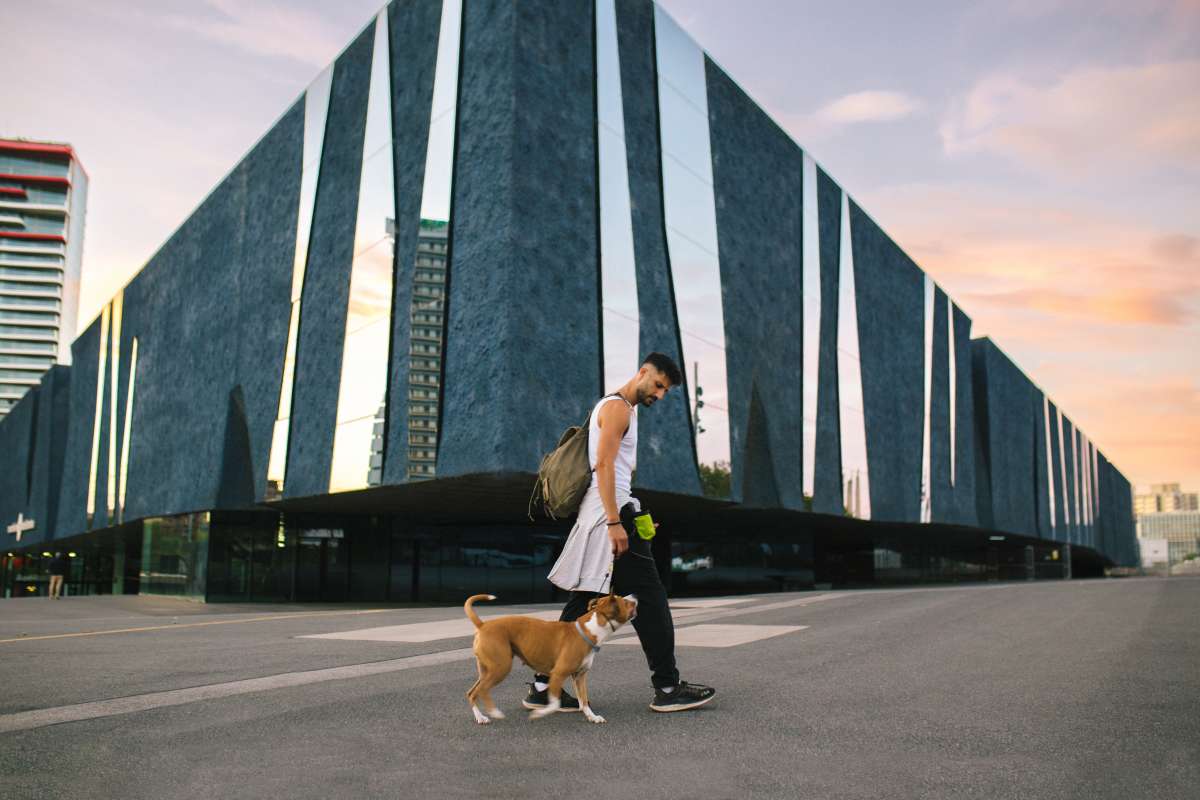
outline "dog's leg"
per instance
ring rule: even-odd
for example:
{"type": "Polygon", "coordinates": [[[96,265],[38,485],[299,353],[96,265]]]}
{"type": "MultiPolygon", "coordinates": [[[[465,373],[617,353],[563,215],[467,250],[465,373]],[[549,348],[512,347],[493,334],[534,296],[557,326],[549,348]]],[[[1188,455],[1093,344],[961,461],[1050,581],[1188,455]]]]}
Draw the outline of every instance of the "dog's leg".
{"type": "Polygon", "coordinates": [[[501,683],[511,670],[512,657],[510,654],[506,660],[501,662],[501,666],[490,669],[487,674],[481,676],[479,689],[477,695],[483,702],[483,706],[488,716],[492,719],[504,719],[505,715],[495,704],[490,694],[490,689],[501,683]]]}
{"type": "Polygon", "coordinates": [[[466,694],[468,700],[476,723],[481,724],[488,724],[490,720],[479,708],[477,704],[477,697],[484,679],[484,671],[482,665],[477,662],[477,666],[480,676],[466,694]]]}
{"type": "Polygon", "coordinates": [[[566,675],[556,669],[551,673],[548,688],[548,695],[549,703],[543,708],[534,710],[530,712],[530,719],[536,719],[547,716],[560,710],[561,706],[561,691],[566,675]]]}
{"type": "Polygon", "coordinates": [[[582,672],[573,676],[573,680],[577,693],[581,709],[586,719],[591,722],[598,724],[607,722],[605,718],[593,712],[589,704],[587,686],[587,672],[582,672]]]}

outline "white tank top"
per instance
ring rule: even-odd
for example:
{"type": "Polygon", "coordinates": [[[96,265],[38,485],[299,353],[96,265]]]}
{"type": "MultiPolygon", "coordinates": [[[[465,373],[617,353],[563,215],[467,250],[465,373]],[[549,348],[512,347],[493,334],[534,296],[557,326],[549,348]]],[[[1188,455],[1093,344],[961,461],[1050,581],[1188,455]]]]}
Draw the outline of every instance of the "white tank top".
{"type": "MultiPolygon", "coordinates": [[[[632,473],[636,470],[637,448],[637,406],[632,406],[627,430],[621,440],[614,465],[615,481],[615,492],[620,500],[629,496],[631,492],[632,473]]],[[[599,415],[600,409],[603,404],[610,401],[626,404],[625,400],[618,395],[610,395],[601,399],[592,410],[589,426],[589,440],[588,444],[589,464],[593,470],[593,474],[589,491],[598,488],[598,477],[595,472],[598,445],[600,436],[599,415]]]]}

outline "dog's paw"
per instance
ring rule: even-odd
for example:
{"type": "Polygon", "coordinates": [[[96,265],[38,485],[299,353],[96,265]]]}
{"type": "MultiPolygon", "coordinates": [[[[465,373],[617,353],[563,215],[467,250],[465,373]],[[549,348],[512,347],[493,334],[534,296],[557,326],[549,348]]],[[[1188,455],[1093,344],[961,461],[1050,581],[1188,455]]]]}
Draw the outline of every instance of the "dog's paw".
{"type": "Polygon", "coordinates": [[[529,712],[529,716],[530,720],[539,720],[543,717],[548,717],[559,709],[559,705],[547,705],[545,708],[535,709],[529,712]]]}
{"type": "Polygon", "coordinates": [[[607,723],[605,722],[607,721],[603,716],[596,714],[592,713],[587,717],[588,721],[597,724],[607,723]]]}
{"type": "Polygon", "coordinates": [[[473,707],[472,710],[474,717],[476,723],[480,725],[488,724],[492,721],[477,708],[473,707]]]}
{"type": "Polygon", "coordinates": [[[504,713],[498,708],[494,708],[487,712],[487,716],[494,720],[502,720],[506,718],[504,713]]]}

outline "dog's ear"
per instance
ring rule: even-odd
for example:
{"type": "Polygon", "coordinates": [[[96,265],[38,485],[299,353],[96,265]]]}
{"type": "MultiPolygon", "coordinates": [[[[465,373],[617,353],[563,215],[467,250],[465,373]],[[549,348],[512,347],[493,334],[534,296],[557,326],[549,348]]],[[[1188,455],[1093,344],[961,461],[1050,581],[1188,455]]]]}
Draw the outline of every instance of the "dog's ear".
{"type": "Polygon", "coordinates": [[[596,606],[599,601],[599,598],[596,598],[589,601],[586,608],[589,612],[590,611],[594,610],[596,606]]]}

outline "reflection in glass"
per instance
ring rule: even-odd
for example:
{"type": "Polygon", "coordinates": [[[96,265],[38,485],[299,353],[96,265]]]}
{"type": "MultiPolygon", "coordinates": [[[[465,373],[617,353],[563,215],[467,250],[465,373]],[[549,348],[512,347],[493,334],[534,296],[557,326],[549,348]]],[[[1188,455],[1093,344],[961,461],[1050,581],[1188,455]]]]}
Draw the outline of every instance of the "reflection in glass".
{"type": "Polygon", "coordinates": [[[850,218],[847,194],[843,191],[841,196],[840,253],[839,262],[837,351],[842,482],[845,514],[862,519],[870,519],[871,512],[867,447],[863,406],[862,379],[858,333],[858,321],[850,218]]]}
{"type": "Polygon", "coordinates": [[[305,95],[304,135],[292,283],[290,295],[290,318],[278,407],[268,462],[266,500],[282,498],[286,471],[293,384],[295,372],[298,329],[310,238],[334,65],[330,64],[309,86],[305,95]]]}
{"type": "Polygon", "coordinates": [[[1043,393],[1043,414],[1045,433],[1046,467],[1049,514],[1050,518],[1050,527],[1052,535],[1056,529],[1056,498],[1052,465],[1053,463],[1049,405],[1048,396],[1043,393]]]}
{"type": "Polygon", "coordinates": [[[1091,489],[1091,472],[1090,468],[1091,456],[1091,443],[1087,436],[1081,432],[1080,436],[1082,441],[1081,458],[1081,479],[1083,487],[1082,502],[1084,524],[1090,528],[1092,524],[1091,489]]]}
{"type": "Polygon", "coordinates": [[[139,595],[166,595],[190,597],[202,601],[206,599],[210,516],[207,512],[170,517],[152,518],[143,521],[142,552],[139,575],[139,595]]]}
{"type": "Polygon", "coordinates": [[[683,369],[695,385],[690,397],[695,426],[697,455],[701,463],[728,462],[730,454],[723,308],[717,238],[704,53],[662,9],[655,5],[655,25],[662,180],[668,252],[682,347],[683,369]],[[702,393],[704,412],[700,421],[698,400],[702,393]]]}
{"type": "Polygon", "coordinates": [[[408,445],[407,476],[411,481],[435,478],[439,431],[438,427],[444,342],[452,180],[453,172],[462,5],[460,0],[443,0],[421,203],[421,212],[412,280],[408,384],[408,445]]]}
{"type": "Polygon", "coordinates": [[[604,390],[612,391],[625,381],[639,364],[639,315],[632,229],[632,216],[624,136],[624,125],[615,6],[615,0],[596,0],[596,68],[600,218],[600,249],[603,321],[604,390]]]}
{"type": "Polygon", "coordinates": [[[1071,541],[1072,518],[1070,511],[1070,504],[1067,477],[1067,461],[1068,457],[1064,432],[1064,422],[1061,410],[1056,407],[1055,412],[1057,427],[1057,435],[1060,458],[1060,483],[1063,493],[1064,523],[1066,530],[1066,540],[1071,541]]]}
{"type": "Polygon", "coordinates": [[[95,401],[94,421],[89,476],[89,484],[87,504],[87,527],[91,527],[94,520],[98,469],[99,448],[104,401],[104,387],[106,371],[109,328],[111,307],[111,303],[104,306],[102,310],[95,401]]]}
{"type": "Polygon", "coordinates": [[[947,294],[948,351],[949,375],[948,391],[949,409],[949,429],[950,485],[954,488],[956,480],[956,397],[957,378],[956,367],[954,307],[953,302],[947,294]]]}
{"type": "Polygon", "coordinates": [[[802,189],[802,240],[803,244],[802,275],[803,349],[802,402],[803,450],[802,463],[804,496],[810,500],[814,496],[816,431],[819,385],[819,372],[821,297],[817,169],[815,161],[806,153],[803,158],[802,189]]]}
{"type": "Polygon", "coordinates": [[[123,291],[117,294],[112,301],[111,332],[111,363],[110,386],[109,422],[108,474],[107,479],[107,517],[110,522],[115,519],[116,493],[117,440],[117,414],[119,375],[120,347],[123,310],[123,291]]]}
{"type": "Polygon", "coordinates": [[[935,296],[935,284],[927,274],[924,277],[924,307],[923,311],[924,327],[924,394],[922,456],[922,471],[920,491],[920,522],[931,522],[931,408],[932,394],[933,320],[935,296]]]}
{"type": "Polygon", "coordinates": [[[133,407],[137,372],[138,348],[138,338],[134,337],[132,341],[130,359],[120,461],[118,509],[118,522],[123,521],[125,505],[133,407]]]}
{"type": "Polygon", "coordinates": [[[373,459],[382,464],[382,453],[373,452],[376,425],[384,420],[379,410],[386,408],[387,373],[390,342],[394,252],[395,201],[392,140],[390,49],[386,7],[377,15],[364,136],[357,215],[331,467],[330,492],[359,489],[379,483],[382,468],[372,469],[373,459]]]}
{"type": "Polygon", "coordinates": [[[1071,428],[1072,470],[1072,484],[1075,528],[1077,536],[1076,541],[1082,542],[1082,531],[1083,520],[1081,510],[1080,451],[1080,437],[1078,429],[1072,423],[1071,428]]]}

